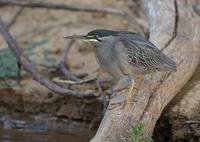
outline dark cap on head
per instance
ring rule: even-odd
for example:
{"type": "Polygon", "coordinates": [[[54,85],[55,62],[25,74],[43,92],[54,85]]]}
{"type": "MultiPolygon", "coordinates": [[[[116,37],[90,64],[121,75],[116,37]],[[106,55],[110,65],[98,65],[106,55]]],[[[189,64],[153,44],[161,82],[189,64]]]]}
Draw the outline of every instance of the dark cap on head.
{"type": "Polygon", "coordinates": [[[98,29],[94,30],[88,33],[87,35],[97,35],[99,37],[111,36],[115,36],[119,33],[116,31],[109,30],[103,29],[98,29]]]}

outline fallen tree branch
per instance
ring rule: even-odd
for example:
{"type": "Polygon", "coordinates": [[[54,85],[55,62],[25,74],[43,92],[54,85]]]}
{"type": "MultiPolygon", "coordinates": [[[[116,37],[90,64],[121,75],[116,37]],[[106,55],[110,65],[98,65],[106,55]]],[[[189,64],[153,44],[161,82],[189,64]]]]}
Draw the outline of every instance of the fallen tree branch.
{"type": "Polygon", "coordinates": [[[185,121],[185,123],[190,124],[200,124],[200,121],[192,120],[187,120],[189,121],[185,121]]]}
{"type": "Polygon", "coordinates": [[[75,12],[79,12],[96,13],[102,13],[116,15],[120,16],[127,19],[129,22],[133,22],[134,24],[138,25],[137,30],[141,32],[144,32],[144,30],[135,18],[127,13],[127,12],[113,8],[102,8],[87,6],[76,6],[64,4],[56,4],[44,2],[29,2],[25,1],[11,0],[0,0],[0,5],[6,5],[17,6],[33,8],[53,9],[62,10],[66,10],[75,12]]]}
{"type": "Polygon", "coordinates": [[[0,0],[0,5],[4,5],[17,6],[33,8],[53,9],[62,10],[66,10],[75,12],[79,12],[96,13],[102,13],[116,15],[120,16],[126,19],[130,22],[136,24],[137,30],[138,32],[145,33],[145,31],[139,22],[132,16],[127,13],[127,12],[113,8],[102,8],[87,6],[76,6],[64,4],[56,4],[44,2],[33,2],[27,1],[9,0],[0,0]]]}
{"type": "Polygon", "coordinates": [[[52,91],[65,96],[69,96],[83,98],[92,98],[96,97],[96,94],[93,92],[86,93],[84,92],[78,92],[64,88],[61,86],[53,82],[46,77],[38,73],[36,69],[28,57],[24,55],[21,49],[22,48],[19,48],[16,42],[11,35],[7,29],[5,25],[0,18],[0,32],[2,35],[4,39],[8,45],[8,46],[14,54],[18,62],[23,68],[26,71],[33,76],[32,77],[32,78],[52,91]]]}
{"type": "Polygon", "coordinates": [[[58,78],[60,77],[55,77],[57,78],[53,78],[53,81],[60,83],[72,85],[78,85],[88,83],[94,82],[98,79],[95,79],[97,78],[84,80],[76,81],[69,80],[58,78]]]}
{"type": "Polygon", "coordinates": [[[28,2],[24,1],[8,0],[0,0],[0,4],[3,5],[21,6],[24,7],[37,8],[54,9],[67,10],[72,11],[83,12],[87,12],[102,13],[118,15],[122,16],[126,16],[127,14],[128,13],[112,8],[101,8],[85,6],[75,6],[63,4],[56,4],[44,2],[28,2]]]}

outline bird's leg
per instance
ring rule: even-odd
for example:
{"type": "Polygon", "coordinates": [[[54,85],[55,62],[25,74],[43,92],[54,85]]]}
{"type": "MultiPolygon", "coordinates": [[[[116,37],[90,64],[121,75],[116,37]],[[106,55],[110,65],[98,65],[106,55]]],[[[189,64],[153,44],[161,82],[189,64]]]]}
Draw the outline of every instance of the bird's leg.
{"type": "Polygon", "coordinates": [[[96,85],[99,93],[99,96],[102,96],[103,94],[102,88],[101,85],[101,81],[97,79],[96,81],[96,85]]]}
{"type": "Polygon", "coordinates": [[[138,90],[138,88],[136,87],[134,79],[131,80],[132,83],[130,85],[129,91],[128,95],[127,95],[122,107],[124,108],[125,106],[125,104],[130,103],[128,104],[133,103],[128,100],[131,100],[131,98],[136,97],[131,95],[134,94],[132,95],[136,94],[132,91],[135,89],[138,90]]]}
{"type": "Polygon", "coordinates": [[[133,83],[130,84],[129,95],[131,95],[134,88],[138,89],[135,87],[135,83],[133,78],[131,81],[133,83]]]}
{"type": "Polygon", "coordinates": [[[137,101],[136,96],[138,93],[140,87],[144,79],[144,76],[137,76],[137,80],[136,78],[137,82],[137,84],[136,84],[134,79],[132,79],[132,83],[129,90],[129,94],[127,96],[125,101],[123,105],[123,109],[125,106],[125,104],[131,104],[137,101]]]}
{"type": "Polygon", "coordinates": [[[113,92],[112,89],[113,91],[112,80],[101,81],[97,79],[96,81],[96,85],[98,89],[99,93],[99,95],[101,98],[103,102],[103,114],[105,114],[108,104],[109,101],[112,93],[113,92]],[[106,93],[109,93],[108,97],[106,94],[104,94],[102,90],[103,90],[101,84],[104,83],[108,83],[109,89],[110,90],[106,93]]]}
{"type": "Polygon", "coordinates": [[[110,94],[109,92],[110,96],[110,98],[113,92],[113,84],[112,80],[109,80],[108,82],[109,90],[110,94]]]}
{"type": "Polygon", "coordinates": [[[19,86],[21,79],[21,64],[19,63],[17,63],[18,68],[17,75],[17,82],[19,86]]]}
{"type": "Polygon", "coordinates": [[[114,92],[119,91],[126,88],[130,85],[132,78],[133,77],[126,75],[128,76],[125,76],[121,77],[119,81],[117,83],[113,88],[113,90],[114,92]]]}
{"type": "MultiPolygon", "coordinates": [[[[123,92],[127,90],[122,91],[124,90],[122,89],[125,89],[131,85],[133,79],[131,78],[133,77],[126,75],[128,76],[124,76],[121,78],[120,79],[116,85],[114,86],[113,91],[114,92],[112,96],[112,101],[110,105],[112,106],[113,105],[117,105],[122,103],[125,102],[126,98],[126,95],[123,95],[123,92]]],[[[108,108],[111,109],[113,108],[108,108]]]]}
{"type": "MultiPolygon", "coordinates": [[[[110,105],[114,107],[110,107],[107,109],[112,109],[116,107],[117,106],[122,106],[122,108],[124,108],[126,103],[127,104],[134,103],[130,100],[134,100],[135,96],[135,93],[136,95],[138,90],[139,90],[138,86],[136,86],[135,82],[133,78],[134,77],[128,76],[127,77],[121,78],[117,85],[116,85],[114,89],[116,90],[114,91],[117,91],[116,88],[119,89],[117,94],[116,96],[116,93],[113,97],[113,99],[110,105]],[[126,89],[124,88],[129,87],[128,94],[124,95],[124,92],[119,92],[121,89],[126,89]],[[117,87],[119,86],[121,85],[121,87],[119,88],[117,87]],[[123,83],[126,82],[125,84],[123,83]]],[[[125,91],[127,90],[123,90],[125,91]]]]}

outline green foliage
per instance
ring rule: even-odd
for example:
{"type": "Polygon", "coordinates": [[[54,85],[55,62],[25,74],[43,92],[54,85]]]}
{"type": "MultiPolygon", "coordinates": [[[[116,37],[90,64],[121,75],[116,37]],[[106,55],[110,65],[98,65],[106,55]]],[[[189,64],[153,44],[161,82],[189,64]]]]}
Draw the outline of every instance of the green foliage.
{"type": "Polygon", "coordinates": [[[0,78],[3,78],[12,77],[16,76],[17,68],[16,60],[12,53],[9,49],[2,49],[0,52],[0,78]]]}
{"type": "Polygon", "coordinates": [[[17,85],[17,82],[13,80],[8,80],[0,79],[0,88],[11,88],[17,85]]]}
{"type": "Polygon", "coordinates": [[[41,46],[49,42],[48,41],[47,39],[43,39],[45,40],[38,41],[34,41],[30,43],[29,43],[27,48],[25,48],[26,50],[25,49],[26,54],[32,55],[32,50],[36,48],[37,47],[41,46]]]}
{"type": "Polygon", "coordinates": [[[145,137],[143,133],[144,133],[144,124],[140,123],[135,124],[132,128],[132,130],[129,136],[129,142],[153,142],[153,140],[149,137],[145,137]]]}
{"type": "Polygon", "coordinates": [[[55,58],[51,58],[49,57],[50,53],[50,51],[46,49],[46,50],[43,51],[43,56],[42,63],[41,64],[46,67],[49,68],[56,68],[58,64],[58,62],[55,58]]]}
{"type": "MultiPolygon", "coordinates": [[[[12,78],[17,76],[18,69],[17,64],[16,58],[15,57],[9,48],[4,48],[0,50],[0,86],[3,87],[11,87],[16,85],[16,82],[12,80],[5,80],[5,78],[12,78]]],[[[43,40],[41,41],[33,42],[29,43],[28,47],[24,49],[25,54],[32,55],[32,50],[37,47],[41,45],[45,44],[49,41],[47,40],[43,40]]]]}

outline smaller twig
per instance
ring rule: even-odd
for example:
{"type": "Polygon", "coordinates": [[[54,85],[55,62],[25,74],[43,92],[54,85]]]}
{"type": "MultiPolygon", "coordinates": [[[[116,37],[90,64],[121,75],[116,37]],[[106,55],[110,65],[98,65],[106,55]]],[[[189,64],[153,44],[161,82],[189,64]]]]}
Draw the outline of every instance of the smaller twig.
{"type": "Polygon", "coordinates": [[[45,2],[29,2],[25,1],[9,0],[0,0],[0,4],[5,5],[18,6],[22,7],[37,8],[49,9],[62,10],[66,10],[76,12],[96,13],[102,13],[109,14],[113,15],[120,16],[126,19],[131,23],[132,23],[136,24],[138,28],[137,30],[143,33],[146,32],[143,29],[143,28],[139,22],[132,16],[126,12],[124,11],[113,8],[102,8],[87,6],[76,6],[64,4],[56,4],[45,2]]]}
{"type": "Polygon", "coordinates": [[[186,121],[184,121],[188,124],[200,124],[200,121],[190,120],[186,121]]]}
{"type": "Polygon", "coordinates": [[[104,115],[108,106],[108,104],[111,94],[110,94],[107,92],[109,95],[107,98],[106,93],[104,95],[101,85],[101,83],[105,83],[108,82],[109,84],[109,89],[110,91],[108,92],[112,92],[112,82],[110,81],[100,81],[96,78],[85,80],[76,81],[68,80],[61,79],[58,77],[54,78],[53,77],[53,81],[54,81],[58,83],[60,83],[72,85],[78,85],[82,84],[87,83],[95,82],[97,86],[99,93],[98,91],[97,96],[100,96],[102,100],[103,106],[103,113],[104,115]]]}
{"type": "Polygon", "coordinates": [[[54,69],[58,67],[57,65],[47,65],[40,63],[36,65],[49,69],[54,69]]]}
{"type": "Polygon", "coordinates": [[[194,11],[200,18],[200,4],[198,5],[193,6],[194,11]]]}
{"type": "Polygon", "coordinates": [[[19,63],[17,63],[18,70],[17,71],[17,83],[20,84],[21,78],[21,64],[19,63]]]}
{"type": "MultiPolygon", "coordinates": [[[[7,24],[7,27],[10,28],[15,22],[19,15],[23,12],[24,8],[25,7],[20,7],[18,10],[7,24]]],[[[17,63],[18,70],[17,71],[17,83],[20,84],[21,76],[21,67],[20,63],[17,63]]]]}
{"type": "Polygon", "coordinates": [[[162,51],[164,51],[172,42],[176,37],[177,35],[178,26],[179,18],[177,2],[178,1],[174,0],[174,7],[175,11],[174,22],[174,27],[173,32],[170,38],[161,50],[162,51]]]}
{"type": "MultiPolygon", "coordinates": [[[[7,24],[7,27],[10,28],[15,22],[18,17],[22,12],[24,9],[24,7],[20,7],[18,10],[7,24]]],[[[20,63],[17,63],[17,68],[18,66],[17,71],[17,83],[20,84],[21,76],[21,67],[20,63]]]]}
{"type": "Polygon", "coordinates": [[[97,80],[96,81],[96,85],[101,96],[103,95],[103,93],[101,85],[101,81],[97,80]]]}
{"type": "Polygon", "coordinates": [[[25,7],[20,7],[16,13],[14,15],[11,20],[7,23],[7,27],[10,28],[15,22],[19,15],[23,12],[24,8],[25,7]]]}
{"type": "Polygon", "coordinates": [[[66,45],[64,49],[64,52],[59,64],[58,63],[58,67],[62,73],[63,73],[66,78],[71,80],[79,82],[81,79],[78,78],[71,73],[67,68],[65,63],[67,59],[68,54],[71,48],[73,43],[74,43],[74,40],[72,40],[67,44],[66,45]]]}
{"type": "Polygon", "coordinates": [[[58,83],[61,83],[73,85],[78,85],[86,83],[90,83],[96,81],[97,79],[96,78],[84,80],[77,81],[67,80],[62,79],[58,77],[54,78],[53,77],[53,81],[54,81],[58,83]]]}
{"type": "Polygon", "coordinates": [[[118,15],[122,16],[126,15],[126,12],[123,12],[123,11],[112,8],[101,8],[85,6],[75,6],[63,4],[56,4],[44,2],[35,2],[27,3],[26,1],[6,0],[0,0],[0,4],[5,5],[21,6],[33,8],[38,8],[53,9],[66,10],[78,12],[87,12],[92,13],[90,12],[100,13],[104,13],[118,15]]]}

